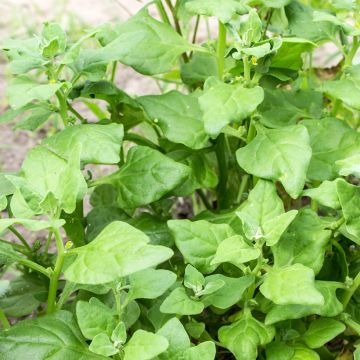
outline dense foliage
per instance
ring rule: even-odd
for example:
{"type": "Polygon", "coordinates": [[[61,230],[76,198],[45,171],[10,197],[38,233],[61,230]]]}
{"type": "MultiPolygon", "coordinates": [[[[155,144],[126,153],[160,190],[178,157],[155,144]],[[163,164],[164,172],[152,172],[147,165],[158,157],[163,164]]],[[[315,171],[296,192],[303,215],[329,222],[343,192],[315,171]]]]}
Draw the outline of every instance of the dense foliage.
{"type": "Polygon", "coordinates": [[[0,283],[0,358],[13,360],[78,359],[170,360],[257,359],[279,360],[360,359],[360,350],[356,350],[360,332],[360,189],[358,185],[360,173],[360,65],[353,65],[359,45],[360,3],[350,0],[307,1],[293,0],[199,0],[155,1],[118,27],[100,26],[74,41],[55,23],[45,23],[41,34],[27,39],[11,39],[0,45],[9,59],[9,69],[13,75],[7,91],[10,109],[0,117],[0,122],[16,121],[15,128],[31,131],[44,127],[48,135],[28,153],[18,173],[0,173],[0,234],[0,256],[2,279],[0,283]],[[118,88],[123,74],[115,76],[118,62],[155,79],[161,94],[133,97],[118,88]],[[326,42],[340,59],[336,66],[326,69],[315,66],[314,51],[326,42]],[[208,24],[208,39],[200,41],[198,30],[208,24]],[[214,36],[214,17],[218,22],[218,37],[214,36]]]}

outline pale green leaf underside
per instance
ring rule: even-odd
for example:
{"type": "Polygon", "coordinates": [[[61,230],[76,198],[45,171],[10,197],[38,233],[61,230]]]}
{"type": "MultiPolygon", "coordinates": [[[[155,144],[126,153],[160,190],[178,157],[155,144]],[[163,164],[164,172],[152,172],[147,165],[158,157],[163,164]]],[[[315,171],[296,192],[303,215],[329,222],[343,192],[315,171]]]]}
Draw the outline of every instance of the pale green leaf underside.
{"type": "Polygon", "coordinates": [[[147,245],[150,240],[144,233],[128,224],[120,221],[115,221],[110,224],[90,243],[84,246],[71,250],[69,254],[76,254],[76,258],[66,270],[65,275],[66,279],[73,282],[83,284],[100,284],[113,281],[118,278],[126,276],[147,268],[155,266],[169,259],[174,254],[171,249],[161,246],[147,245]]]}

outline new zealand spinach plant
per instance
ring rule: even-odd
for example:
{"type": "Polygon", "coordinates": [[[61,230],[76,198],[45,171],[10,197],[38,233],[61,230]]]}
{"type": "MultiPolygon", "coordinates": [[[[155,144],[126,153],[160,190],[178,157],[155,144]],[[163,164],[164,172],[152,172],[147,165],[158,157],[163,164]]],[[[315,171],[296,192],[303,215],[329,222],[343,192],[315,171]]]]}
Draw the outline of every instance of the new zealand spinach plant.
{"type": "Polygon", "coordinates": [[[360,1],[345,0],[312,1],[286,0],[164,0],[155,0],[119,27],[101,26],[72,42],[57,23],[46,23],[38,36],[5,41],[1,46],[9,60],[9,68],[13,76],[7,92],[10,109],[1,116],[1,123],[17,119],[15,129],[34,131],[44,126],[48,135],[29,151],[18,173],[0,173],[0,234],[1,281],[0,286],[0,360],[84,359],[163,360],[263,359],[274,360],[360,359],[360,350],[356,350],[360,333],[360,184],[360,65],[355,65],[360,33],[360,1]],[[120,90],[122,74],[116,72],[119,62],[152,79],[159,85],[159,94],[135,97],[120,90]],[[341,60],[332,68],[316,66],[314,52],[326,60],[320,46],[326,43],[341,60]],[[199,29],[208,27],[208,38],[200,40],[199,29]]]}

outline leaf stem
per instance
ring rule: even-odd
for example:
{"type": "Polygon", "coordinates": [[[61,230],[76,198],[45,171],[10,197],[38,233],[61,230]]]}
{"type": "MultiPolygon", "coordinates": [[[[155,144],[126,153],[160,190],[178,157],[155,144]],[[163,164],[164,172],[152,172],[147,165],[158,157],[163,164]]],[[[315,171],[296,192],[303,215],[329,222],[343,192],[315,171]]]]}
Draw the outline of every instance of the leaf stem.
{"type": "Polygon", "coordinates": [[[345,310],[347,306],[352,297],[356,291],[360,286],[360,272],[359,272],[353,281],[353,283],[351,287],[345,291],[342,301],[342,303],[344,307],[345,310]]]}
{"type": "Polygon", "coordinates": [[[69,121],[68,119],[67,106],[67,102],[65,97],[61,91],[59,89],[56,93],[56,96],[58,100],[59,104],[59,112],[62,119],[65,127],[68,126],[69,121]]]}
{"type": "Polygon", "coordinates": [[[10,329],[11,326],[3,310],[0,309],[0,321],[4,330],[6,330],[10,329]]]}
{"type": "Polygon", "coordinates": [[[218,210],[222,209],[227,207],[227,190],[228,170],[226,152],[226,147],[225,134],[220,134],[217,139],[215,151],[218,164],[219,172],[219,181],[216,191],[217,189],[218,210]]]}
{"type": "Polygon", "coordinates": [[[251,80],[251,68],[249,60],[247,55],[246,54],[243,58],[244,72],[244,77],[247,83],[248,81],[248,84],[251,80]]]}
{"type": "Polygon", "coordinates": [[[81,122],[82,123],[87,123],[87,120],[75,109],[73,107],[67,100],[66,102],[67,108],[68,108],[70,112],[76,116],[81,122]]]}
{"type": "Polygon", "coordinates": [[[218,73],[219,80],[223,78],[225,63],[226,40],[227,31],[225,26],[224,25],[224,24],[219,21],[218,24],[218,36],[217,53],[218,73]]]}
{"type": "Polygon", "coordinates": [[[345,61],[344,66],[351,66],[354,58],[360,45],[359,42],[359,38],[356,36],[354,36],[353,41],[352,47],[351,48],[345,59],[345,61]]]}
{"type": "Polygon", "coordinates": [[[116,74],[118,62],[116,61],[115,60],[112,64],[112,70],[110,80],[112,82],[114,82],[116,74]]]}
{"type": "Polygon", "coordinates": [[[163,5],[161,0],[156,0],[155,4],[158,10],[160,16],[163,22],[171,26],[171,23],[169,18],[163,5]]]}
{"type": "Polygon", "coordinates": [[[0,239],[0,243],[4,243],[13,247],[14,250],[23,254],[27,256],[30,255],[28,250],[22,245],[17,244],[10,241],[8,241],[4,239],[0,239]]]}
{"type": "Polygon", "coordinates": [[[241,201],[242,196],[248,183],[250,176],[248,174],[244,174],[241,179],[241,181],[237,198],[237,203],[240,203],[241,201]]]}
{"type": "Polygon", "coordinates": [[[124,141],[128,141],[141,145],[145,145],[151,148],[156,150],[161,151],[161,147],[149,140],[137,134],[131,133],[127,133],[124,137],[124,141]]]}
{"type": "Polygon", "coordinates": [[[42,266],[30,260],[26,259],[18,259],[17,261],[21,264],[38,272],[39,272],[48,277],[50,277],[50,275],[49,270],[42,266]]]}
{"type": "Polygon", "coordinates": [[[25,238],[12,226],[9,226],[8,229],[19,239],[26,249],[30,252],[32,252],[32,250],[30,246],[27,242],[25,238]]]}
{"type": "Polygon", "coordinates": [[[50,281],[48,297],[48,302],[47,313],[49,314],[54,312],[56,308],[56,297],[58,282],[61,272],[64,261],[65,252],[63,243],[62,238],[60,232],[58,228],[54,228],[53,230],[55,237],[57,249],[57,257],[55,267],[50,276],[50,281]]]}
{"type": "Polygon", "coordinates": [[[201,199],[207,210],[213,210],[213,208],[209,201],[208,200],[202,189],[198,189],[197,191],[196,189],[196,192],[200,199],[201,199]]]}

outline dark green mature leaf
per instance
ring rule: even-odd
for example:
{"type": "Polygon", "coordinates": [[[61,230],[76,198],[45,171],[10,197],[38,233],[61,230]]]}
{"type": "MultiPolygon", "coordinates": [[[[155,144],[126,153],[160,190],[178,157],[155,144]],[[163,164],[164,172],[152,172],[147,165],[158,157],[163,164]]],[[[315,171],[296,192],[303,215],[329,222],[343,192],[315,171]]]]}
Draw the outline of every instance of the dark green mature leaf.
{"type": "Polygon", "coordinates": [[[242,359],[245,360],[256,360],[258,353],[258,346],[262,346],[271,342],[275,334],[275,327],[265,325],[252,317],[251,313],[245,312],[239,320],[228,326],[224,326],[220,328],[218,333],[220,342],[233,353],[238,360],[242,359]]]}
{"type": "Polygon", "coordinates": [[[169,343],[165,337],[160,335],[155,334],[142,330],[137,330],[133,335],[126,345],[124,349],[125,357],[124,355],[124,360],[150,360],[162,353],[169,347],[169,343]]]}
{"type": "Polygon", "coordinates": [[[130,149],[127,158],[126,164],[118,171],[97,181],[100,184],[111,184],[118,190],[117,202],[121,208],[134,208],[139,206],[148,204],[160,199],[165,195],[178,186],[190,175],[190,169],[186,166],[176,162],[159,152],[150,148],[142,146],[137,146],[130,149]]]}
{"type": "Polygon", "coordinates": [[[263,102],[258,109],[261,115],[261,121],[266,127],[275,128],[292,125],[296,124],[298,120],[305,118],[321,118],[323,103],[322,93],[311,90],[301,90],[291,91],[279,89],[265,89],[265,97],[263,102]]]}
{"type": "Polygon", "coordinates": [[[222,82],[213,77],[207,80],[205,84],[204,92],[199,98],[199,103],[204,115],[203,115],[205,130],[210,136],[215,137],[218,135],[225,126],[233,122],[239,122],[249,116],[255,111],[257,107],[264,99],[264,93],[262,88],[258,86],[251,88],[246,88],[240,84],[230,85],[222,82]]]}
{"type": "Polygon", "coordinates": [[[85,164],[117,164],[120,160],[120,152],[123,136],[123,126],[119,124],[100,125],[92,124],[86,124],[69,127],[53,136],[48,138],[43,141],[43,144],[52,151],[65,159],[69,158],[72,148],[78,144],[81,144],[81,161],[85,164]]]}
{"type": "Polygon", "coordinates": [[[309,136],[305,127],[301,125],[295,125],[277,129],[266,129],[260,126],[257,127],[258,134],[253,141],[243,148],[240,148],[236,153],[237,160],[239,164],[245,171],[258,177],[274,180],[279,180],[291,197],[296,198],[300,195],[305,184],[306,174],[310,161],[312,153],[309,142],[309,136]]]}
{"type": "Polygon", "coordinates": [[[19,109],[24,106],[28,104],[34,100],[44,101],[50,99],[62,85],[57,83],[39,84],[35,82],[29,78],[25,76],[19,76],[10,85],[7,90],[7,95],[9,99],[10,106],[14,109],[19,109]]]}
{"type": "Polygon", "coordinates": [[[11,354],[11,360],[21,360],[27,357],[30,353],[33,360],[72,359],[83,360],[99,360],[107,358],[90,352],[77,326],[72,314],[66,311],[59,311],[53,314],[20,322],[7,331],[0,332],[0,354],[11,354]]]}
{"type": "Polygon", "coordinates": [[[147,10],[143,10],[122,24],[118,30],[119,36],[102,49],[102,57],[108,61],[113,60],[117,60],[132,67],[137,71],[143,74],[150,75],[163,73],[171,70],[173,65],[181,54],[189,50],[198,50],[196,46],[190,44],[173,29],[168,25],[160,22],[151,17],[147,10]]]}
{"type": "Polygon", "coordinates": [[[272,268],[266,275],[264,283],[260,286],[260,290],[265,297],[271,300],[276,304],[281,305],[291,305],[298,304],[314,306],[315,305],[324,305],[324,296],[315,288],[315,278],[313,270],[304,266],[301,264],[295,264],[279,268],[277,267],[272,268]]]}
{"type": "Polygon", "coordinates": [[[202,113],[196,96],[184,95],[176,91],[172,91],[166,94],[155,96],[146,96],[136,99],[144,108],[149,117],[158,124],[164,134],[170,141],[183,144],[193,149],[199,149],[209,145],[208,136],[205,132],[202,117],[202,113]]]}
{"type": "Polygon", "coordinates": [[[291,347],[284,343],[278,342],[271,342],[266,348],[266,359],[269,360],[292,360],[295,353],[295,349],[291,347]]]}
{"type": "Polygon", "coordinates": [[[201,220],[192,222],[188,220],[170,220],[168,223],[169,228],[175,239],[176,244],[186,261],[203,273],[210,273],[215,270],[218,265],[210,265],[216,253],[219,244],[224,240],[229,237],[236,235],[230,226],[226,224],[212,224],[204,220],[201,220]]]}
{"type": "Polygon", "coordinates": [[[359,221],[360,217],[360,188],[354,185],[352,185],[344,181],[339,181],[337,184],[337,191],[339,198],[344,218],[345,218],[345,225],[346,232],[352,235],[350,239],[354,241],[358,244],[360,244],[360,225],[359,221]]]}
{"type": "Polygon", "coordinates": [[[224,0],[220,3],[216,0],[192,0],[187,2],[185,6],[187,11],[194,14],[200,15],[211,16],[215,16],[223,23],[227,23],[237,14],[242,15],[248,13],[248,7],[244,5],[238,0],[224,0]]]}
{"type": "Polygon", "coordinates": [[[155,266],[169,259],[173,254],[171,249],[161,246],[147,245],[150,240],[144,233],[125,223],[120,221],[115,221],[110,224],[89,244],[69,251],[70,254],[77,254],[76,258],[66,270],[65,275],[66,279],[73,282],[83,284],[99,284],[113,281],[121,277],[127,276],[141,270],[155,266]]]}
{"type": "Polygon", "coordinates": [[[311,146],[313,153],[307,176],[311,180],[317,180],[322,181],[335,179],[338,175],[338,167],[336,164],[337,161],[354,155],[360,151],[360,138],[359,134],[343,121],[335,118],[325,118],[320,120],[306,120],[302,122],[306,127],[309,133],[311,146]]]}
{"type": "MultiPolygon", "coordinates": [[[[20,317],[28,315],[38,308],[41,303],[41,296],[46,294],[46,287],[42,281],[33,276],[25,275],[14,278],[9,283],[9,285],[4,294],[0,293],[0,308],[4,311],[7,316],[16,317],[20,317]]],[[[2,259],[1,249],[0,251],[0,259],[2,259]]]]}
{"type": "Polygon", "coordinates": [[[312,322],[307,330],[303,335],[304,340],[307,346],[313,349],[315,348],[319,348],[327,343],[340,334],[345,331],[346,327],[344,324],[336,320],[328,318],[322,318],[312,322]]]}
{"type": "Polygon", "coordinates": [[[335,282],[323,281],[315,281],[315,288],[322,294],[325,301],[323,305],[312,306],[300,305],[286,305],[282,306],[278,305],[273,306],[266,315],[265,324],[273,324],[280,321],[291,319],[297,319],[315,314],[327,317],[332,317],[336,316],[343,311],[343,304],[337,299],[336,290],[343,285],[335,282]]]}
{"type": "Polygon", "coordinates": [[[272,249],[274,257],[275,266],[284,266],[292,264],[301,264],[310,268],[317,274],[321,269],[324,261],[325,251],[332,233],[330,230],[326,230],[326,224],[322,222],[315,212],[309,209],[301,210],[293,222],[277,244],[272,249]]]}

